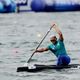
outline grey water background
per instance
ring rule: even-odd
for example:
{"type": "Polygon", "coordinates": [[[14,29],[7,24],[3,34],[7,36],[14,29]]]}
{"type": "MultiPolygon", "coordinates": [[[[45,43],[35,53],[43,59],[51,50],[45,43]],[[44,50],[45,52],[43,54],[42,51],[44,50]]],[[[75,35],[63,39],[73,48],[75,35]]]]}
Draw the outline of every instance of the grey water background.
{"type": "MultiPolygon", "coordinates": [[[[45,70],[40,72],[34,73],[24,72],[16,73],[17,67],[23,66],[27,61],[30,57],[33,52],[41,40],[49,29],[52,24],[52,23],[56,23],[56,24],[60,29],[62,32],[64,36],[64,42],[68,53],[72,60],[71,59],[71,63],[76,63],[80,64],[80,12],[63,12],[41,13],[27,12],[29,13],[24,12],[26,13],[22,13],[16,14],[18,13],[6,14],[0,14],[0,80],[35,80],[63,80],[61,79],[68,80],[80,80],[80,70],[79,68],[73,69],[75,68],[68,69],[64,69],[59,71],[55,70],[45,70]],[[40,37],[38,37],[38,33],[39,34],[43,35],[40,37]]],[[[56,64],[56,58],[52,53],[48,51],[41,54],[36,53],[32,58],[31,62],[29,63],[34,64],[56,64]]],[[[45,47],[50,43],[49,40],[50,36],[52,35],[56,35],[55,31],[53,30],[52,29],[50,33],[43,42],[40,47],[45,47]]]]}

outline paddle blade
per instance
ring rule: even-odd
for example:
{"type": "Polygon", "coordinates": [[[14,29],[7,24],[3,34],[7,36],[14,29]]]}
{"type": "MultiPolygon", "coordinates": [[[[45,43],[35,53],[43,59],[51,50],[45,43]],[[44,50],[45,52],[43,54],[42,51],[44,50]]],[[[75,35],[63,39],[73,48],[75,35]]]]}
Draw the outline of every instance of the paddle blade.
{"type": "Polygon", "coordinates": [[[29,68],[27,69],[35,69],[36,67],[34,64],[26,63],[22,66],[27,67],[29,68]]]}
{"type": "Polygon", "coordinates": [[[22,66],[26,66],[26,67],[30,64],[26,63],[22,66]]]}

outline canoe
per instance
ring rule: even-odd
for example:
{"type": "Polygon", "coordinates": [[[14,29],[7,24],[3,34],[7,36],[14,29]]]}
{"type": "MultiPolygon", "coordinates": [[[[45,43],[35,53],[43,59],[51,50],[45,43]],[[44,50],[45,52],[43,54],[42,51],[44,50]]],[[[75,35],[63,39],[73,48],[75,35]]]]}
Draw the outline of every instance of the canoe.
{"type": "Polygon", "coordinates": [[[36,72],[48,69],[53,69],[58,70],[62,69],[75,68],[79,68],[80,66],[80,64],[70,64],[66,66],[62,66],[52,65],[45,65],[35,64],[33,65],[35,66],[31,67],[26,66],[20,67],[17,68],[17,72],[36,72]]]}

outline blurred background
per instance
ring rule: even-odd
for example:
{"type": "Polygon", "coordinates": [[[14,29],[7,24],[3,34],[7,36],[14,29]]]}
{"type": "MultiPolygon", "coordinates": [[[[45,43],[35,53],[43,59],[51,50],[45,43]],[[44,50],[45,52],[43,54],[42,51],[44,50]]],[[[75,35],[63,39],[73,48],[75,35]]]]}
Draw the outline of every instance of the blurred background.
{"type": "Polygon", "coordinates": [[[0,13],[8,13],[17,12],[21,12],[26,11],[24,12],[28,11],[43,12],[52,12],[59,11],[57,12],[64,11],[76,11],[80,10],[80,0],[0,0],[0,13]],[[24,7],[25,5],[25,9],[21,7],[24,7]]]}

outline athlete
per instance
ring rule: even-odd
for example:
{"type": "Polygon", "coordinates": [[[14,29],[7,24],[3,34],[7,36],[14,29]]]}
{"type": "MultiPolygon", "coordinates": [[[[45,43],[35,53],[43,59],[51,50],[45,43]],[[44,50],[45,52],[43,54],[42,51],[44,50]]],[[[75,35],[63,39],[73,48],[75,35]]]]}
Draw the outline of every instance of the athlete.
{"type": "Polygon", "coordinates": [[[52,27],[54,30],[55,28],[55,30],[58,34],[59,35],[59,39],[58,40],[56,36],[54,36],[50,37],[51,44],[49,45],[47,46],[49,47],[44,48],[40,48],[35,51],[36,52],[42,52],[50,50],[53,54],[54,52],[54,54],[57,58],[57,65],[64,65],[64,66],[69,64],[70,62],[70,58],[67,53],[65,47],[64,43],[63,40],[64,42],[63,34],[62,33],[56,25],[52,27]]]}

